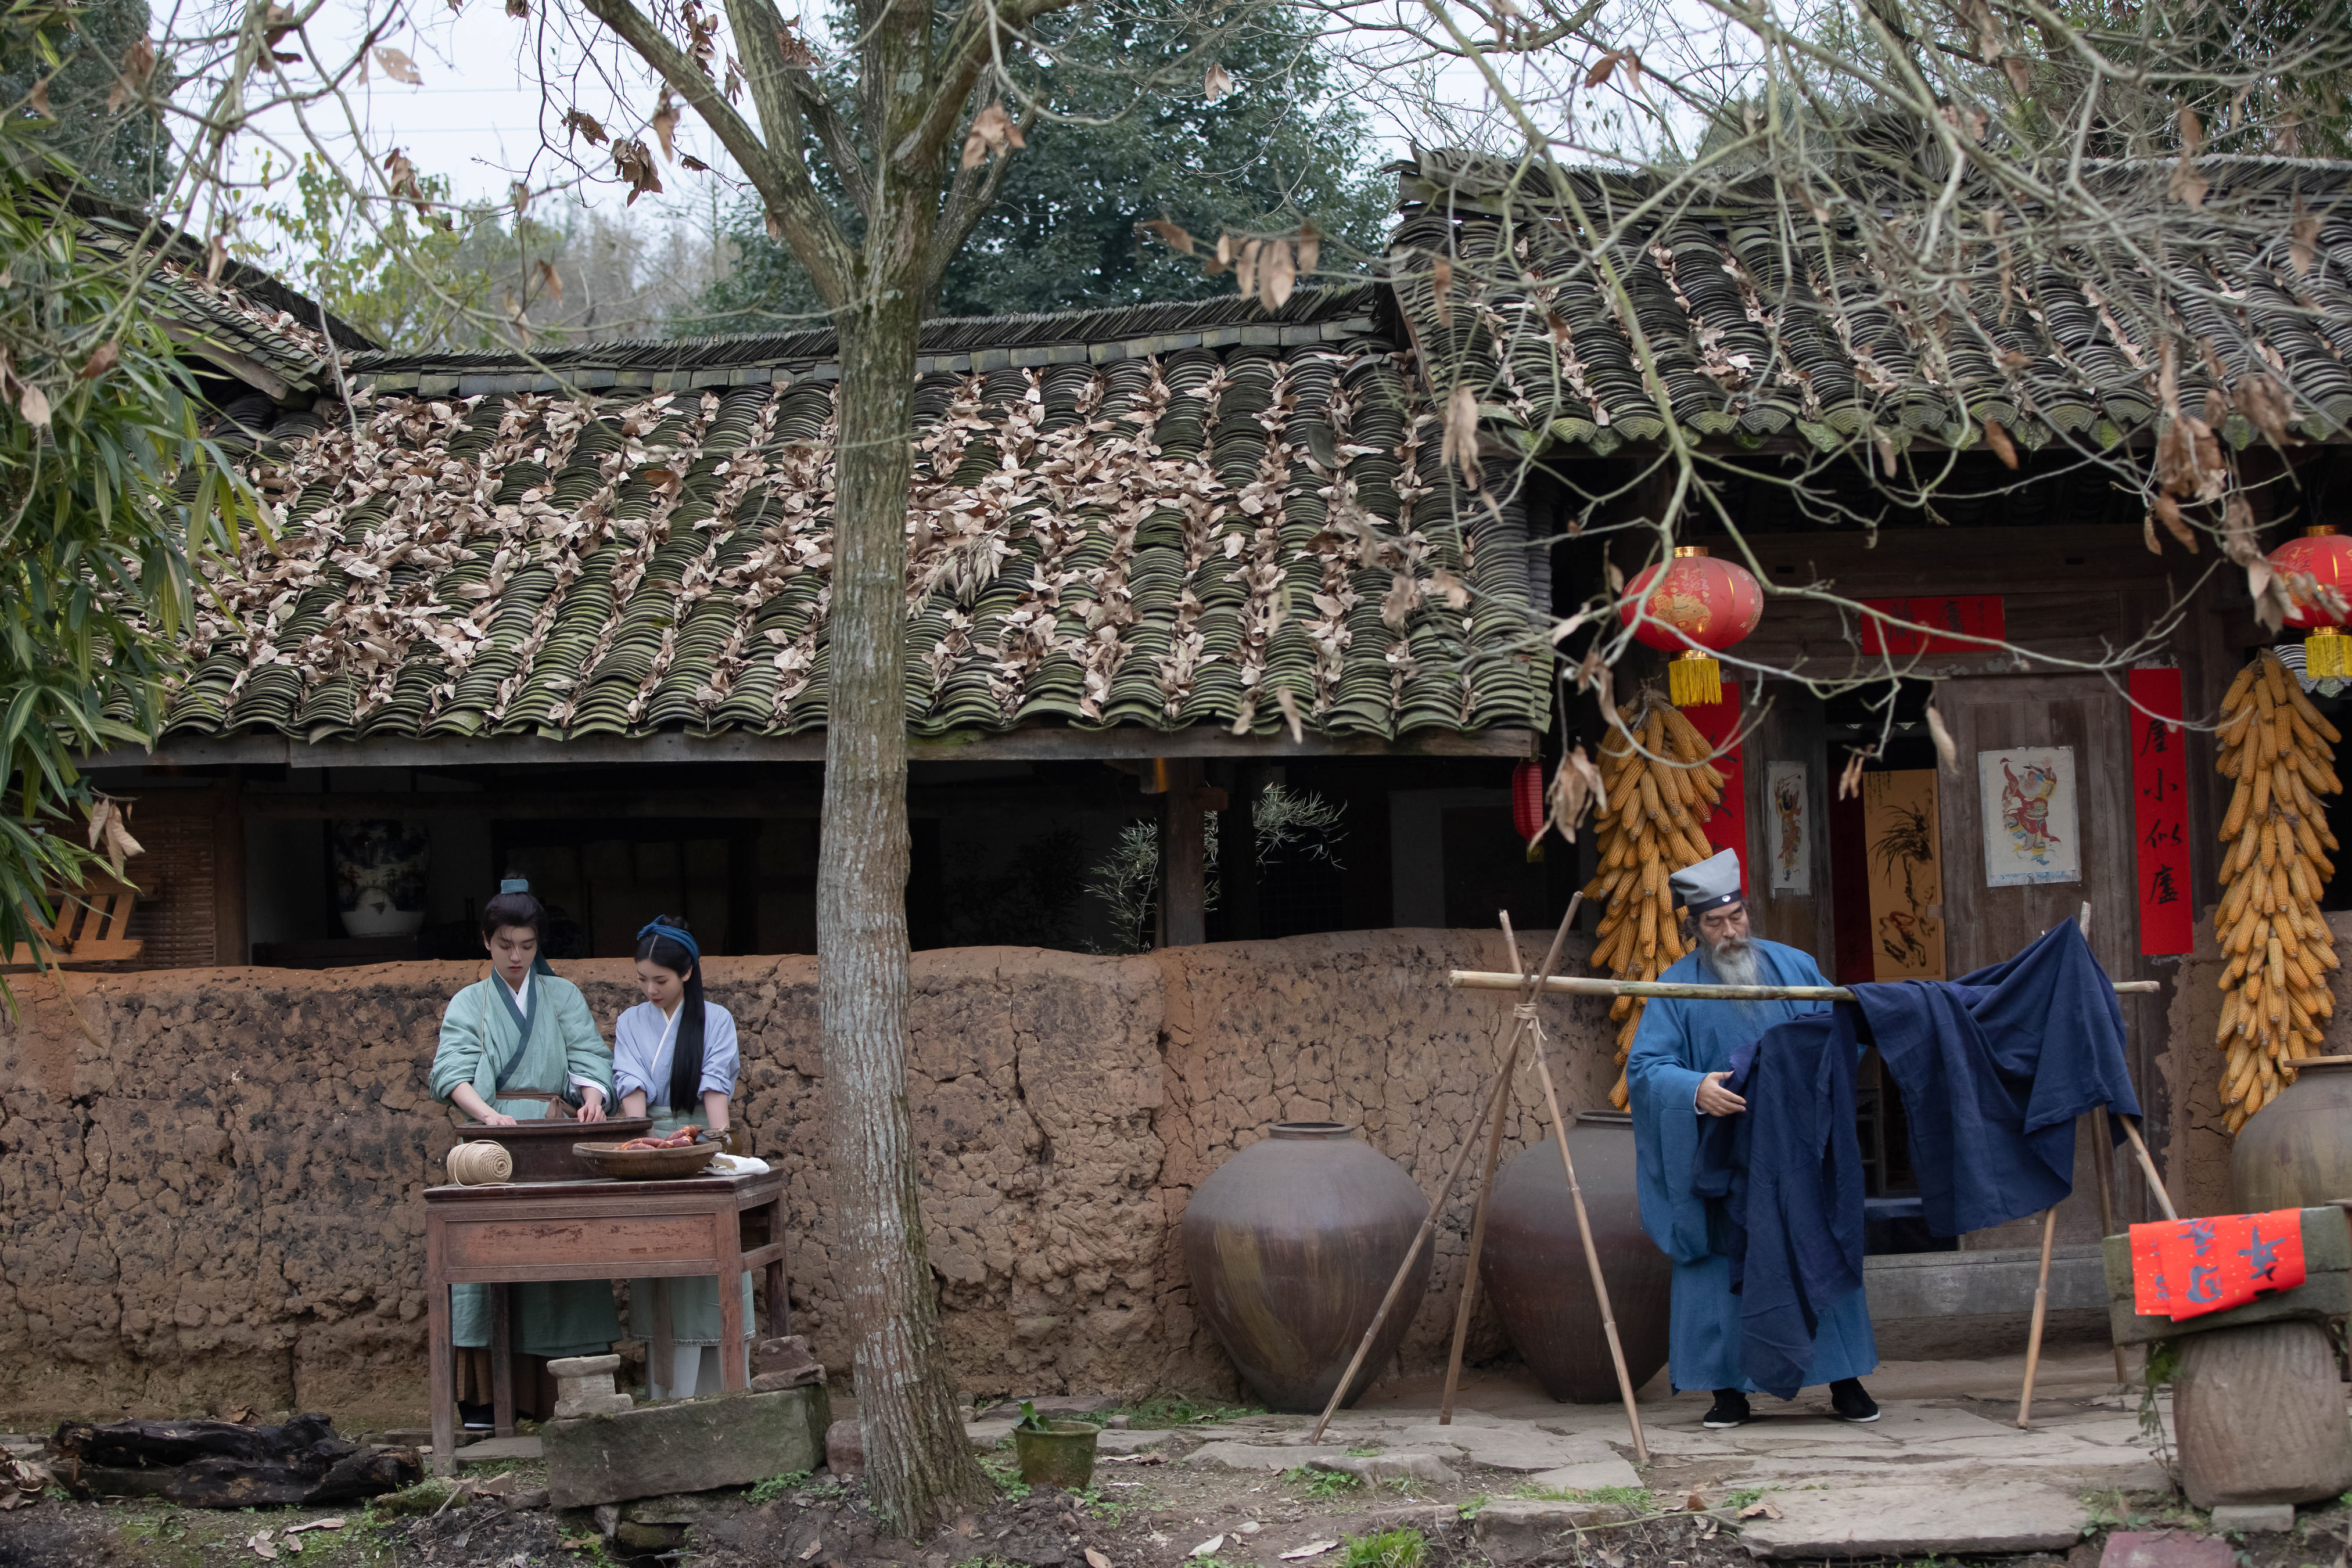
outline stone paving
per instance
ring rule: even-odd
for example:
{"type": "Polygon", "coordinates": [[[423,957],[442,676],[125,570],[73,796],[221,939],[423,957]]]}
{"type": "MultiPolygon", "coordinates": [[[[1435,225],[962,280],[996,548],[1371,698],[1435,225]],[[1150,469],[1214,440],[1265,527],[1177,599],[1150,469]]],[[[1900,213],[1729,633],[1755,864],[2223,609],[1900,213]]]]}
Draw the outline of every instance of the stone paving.
{"type": "MultiPolygon", "coordinates": [[[[1707,1396],[1673,1394],[1660,1378],[1637,1402],[1653,1460],[1637,1469],[1621,1406],[1555,1404],[1521,1374],[1480,1375],[1466,1382],[1451,1424],[1438,1422],[1436,1379],[1395,1380],[1334,1418],[1321,1443],[1309,1444],[1314,1416],[1272,1414],[1199,1425],[1176,1434],[1106,1431],[1106,1453],[1162,1446],[1178,1465],[1253,1472],[1336,1467],[1375,1451],[1399,1475],[1458,1477],[1456,1485],[1491,1494],[1477,1533],[1489,1556],[1503,1563],[1544,1551],[1547,1537],[1588,1522],[1594,1501],[1569,1495],[1637,1486],[1676,1501],[1695,1490],[1717,1504],[1734,1490],[1763,1490],[1780,1517],[1744,1521],[1740,1540],[1757,1556],[1809,1557],[2023,1552],[2061,1548],[2078,1538],[2091,1511],[2085,1494],[2161,1491],[2169,1484],[2137,1419],[2137,1394],[2116,1387],[2111,1354],[2102,1347],[2056,1347],[2044,1361],[2030,1431],[2013,1426],[2020,1364],[2009,1362],[1890,1364],[1869,1382],[1883,1408],[1879,1422],[1856,1426],[1830,1418],[1825,1389],[1787,1403],[1759,1396],[1752,1425],[1717,1433],[1702,1427],[1707,1396]]],[[[999,1422],[974,1424],[974,1440],[993,1441],[999,1422]]]]}

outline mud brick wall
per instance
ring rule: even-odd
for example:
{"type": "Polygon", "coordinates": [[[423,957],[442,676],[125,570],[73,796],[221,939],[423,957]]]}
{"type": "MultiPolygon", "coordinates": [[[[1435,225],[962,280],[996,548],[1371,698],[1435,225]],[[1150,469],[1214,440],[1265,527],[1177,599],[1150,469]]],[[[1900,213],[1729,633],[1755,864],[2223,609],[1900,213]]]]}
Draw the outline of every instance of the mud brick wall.
{"type": "MultiPolygon", "coordinates": [[[[2218,1081],[2223,1060],[2214,1042],[2221,1018],[2221,993],[2218,985],[2227,963],[2217,943],[2210,905],[2196,924],[2196,950],[2181,960],[2168,1010],[2171,1048],[2159,1065],[2169,1088],[2172,1116],[2168,1151],[2161,1157],[2167,1184],[2181,1215],[2202,1216],[2235,1212],[2230,1190],[2231,1138],[2223,1122],[2218,1081]]],[[[2352,1054],[2352,963],[2347,963],[2329,976],[2336,1012],[2325,1028],[2325,1049],[2330,1054],[2352,1054]]],[[[2352,912],[2326,914],[2339,958],[2352,959],[2352,912]]]]}
{"type": "MultiPolygon", "coordinates": [[[[22,1012],[0,1022],[0,1418],[23,1426],[66,1415],[185,1414],[232,1407],[327,1409],[349,1423],[413,1423],[424,1414],[423,1204],[453,1138],[451,1117],[424,1089],[441,1009],[476,965],[412,963],[319,973],[224,967],[72,977],[13,977],[22,1012]]],[[[1349,1121],[1433,1192],[1471,1127],[1508,1011],[1507,998],[1447,990],[1444,970],[1498,967],[1492,933],[1387,930],[1105,957],[1006,947],[916,955],[910,1096],[922,1145],[926,1225],[959,1383],[979,1392],[1233,1392],[1234,1373],[1193,1313],[1175,1238],[1192,1187],[1276,1119],[1349,1121]]],[[[745,1048],[737,1115],[789,1180],[794,1320],[832,1363],[842,1361],[812,958],[712,959],[709,995],[735,1013],[745,1048]]],[[[1601,1106],[1610,1077],[1604,1015],[1591,1003],[1547,1002],[1563,1102],[1601,1106]]],[[[1444,1353],[1470,1215],[1457,1197],[1438,1237],[1436,1277],[1399,1358],[1409,1371],[1436,1365],[1444,1353]]],[[[564,965],[604,1026],[635,997],[625,960],[564,965]]],[[[1523,1070],[1512,1142],[1531,1138],[1540,1093],[1523,1070]]],[[[1481,1322],[1473,1353],[1501,1348],[1491,1322],[1481,1322]]]]}

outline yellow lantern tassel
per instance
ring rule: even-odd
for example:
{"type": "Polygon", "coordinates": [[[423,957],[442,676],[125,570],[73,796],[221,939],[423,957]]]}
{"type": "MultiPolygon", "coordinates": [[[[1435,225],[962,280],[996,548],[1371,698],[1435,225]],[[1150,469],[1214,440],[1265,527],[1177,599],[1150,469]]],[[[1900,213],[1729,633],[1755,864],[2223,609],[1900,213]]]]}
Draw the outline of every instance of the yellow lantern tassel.
{"type": "Polygon", "coordinates": [[[2336,627],[2322,627],[2315,630],[2305,641],[2305,672],[2312,679],[2336,678],[2352,678],[2352,638],[2336,627]]]}
{"type": "Polygon", "coordinates": [[[1677,707],[1710,705],[1723,701],[1719,661],[1708,654],[1694,650],[1679,653],[1669,664],[1670,698],[1677,707]]]}

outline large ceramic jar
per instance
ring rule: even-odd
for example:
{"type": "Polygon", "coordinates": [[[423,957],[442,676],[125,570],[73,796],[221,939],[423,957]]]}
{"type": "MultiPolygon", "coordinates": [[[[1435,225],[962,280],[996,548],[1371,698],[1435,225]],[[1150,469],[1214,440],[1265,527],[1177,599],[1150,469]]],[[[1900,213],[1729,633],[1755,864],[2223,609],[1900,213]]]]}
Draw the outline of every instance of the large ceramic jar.
{"type": "MultiPolygon", "coordinates": [[[[1581,1245],[1556,1138],[1519,1152],[1499,1173],[1491,1200],[1480,1262],[1481,1281],[1514,1347],[1553,1398],[1580,1403],[1613,1402],[1619,1395],[1601,1313],[1581,1245]]],[[[1635,1144],[1630,1116],[1612,1113],[1580,1113],[1572,1120],[1569,1141],[1633,1385],[1638,1389],[1666,1362],[1672,1262],[1641,1229],[1635,1180],[1635,1144]]]]}
{"type": "Polygon", "coordinates": [[[2233,1201],[2239,1212],[2264,1212],[2277,1208],[2318,1207],[2352,1195],[2352,1058],[2300,1063],[2296,1081],[2245,1124],[2233,1143],[2231,1169],[2233,1201]]]}
{"type": "MultiPolygon", "coordinates": [[[[1223,1164],[1194,1191],[1183,1218],[1181,1238],[1195,1304],[1252,1391],[1273,1411],[1318,1412],[1327,1405],[1427,1213],[1427,1199],[1402,1168],[1333,1123],[1285,1123],[1223,1164]]],[[[1343,1403],[1351,1404],[1386,1367],[1413,1316],[1429,1279],[1432,1252],[1424,1247],[1343,1403]]]]}

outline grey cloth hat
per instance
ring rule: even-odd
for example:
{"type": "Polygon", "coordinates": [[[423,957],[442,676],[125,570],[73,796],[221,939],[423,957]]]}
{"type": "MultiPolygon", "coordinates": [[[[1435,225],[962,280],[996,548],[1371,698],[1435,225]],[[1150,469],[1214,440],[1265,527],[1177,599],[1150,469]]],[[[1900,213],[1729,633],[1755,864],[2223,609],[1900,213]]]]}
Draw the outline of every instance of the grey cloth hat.
{"type": "Polygon", "coordinates": [[[1737,853],[1729,848],[1691,866],[1671,873],[1669,883],[1675,900],[1694,916],[1742,899],[1740,865],[1737,853]]]}

